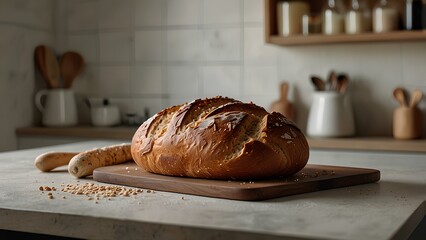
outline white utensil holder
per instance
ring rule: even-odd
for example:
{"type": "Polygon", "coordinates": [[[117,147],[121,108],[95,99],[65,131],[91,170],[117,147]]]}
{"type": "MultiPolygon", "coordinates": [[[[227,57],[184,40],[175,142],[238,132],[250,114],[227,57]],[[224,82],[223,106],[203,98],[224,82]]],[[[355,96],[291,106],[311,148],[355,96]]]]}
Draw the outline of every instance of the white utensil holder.
{"type": "Polygon", "coordinates": [[[35,104],[38,109],[42,112],[42,123],[44,126],[55,127],[59,127],[72,126],[77,124],[78,120],[76,103],[74,93],[71,89],[53,89],[47,90],[43,89],[38,92],[35,96],[35,104]],[[41,99],[45,99],[44,101],[41,99]]]}
{"type": "Polygon", "coordinates": [[[353,136],[355,133],[354,118],[350,99],[348,95],[332,91],[318,91],[313,93],[313,101],[309,112],[307,128],[307,135],[313,137],[344,137],[353,136]]]}

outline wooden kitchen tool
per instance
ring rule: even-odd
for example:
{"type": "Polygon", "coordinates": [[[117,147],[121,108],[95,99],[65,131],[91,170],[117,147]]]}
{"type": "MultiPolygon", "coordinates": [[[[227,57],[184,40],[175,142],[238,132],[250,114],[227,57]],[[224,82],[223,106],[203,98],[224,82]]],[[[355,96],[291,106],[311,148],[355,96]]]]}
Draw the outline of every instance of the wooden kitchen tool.
{"type": "Polygon", "coordinates": [[[34,55],[36,66],[43,78],[46,83],[48,88],[51,88],[51,86],[49,86],[49,82],[47,80],[47,75],[45,63],[44,61],[45,57],[44,58],[45,46],[43,45],[38,45],[35,50],[34,55]]]}
{"type": "Polygon", "coordinates": [[[270,110],[272,112],[278,112],[282,114],[286,117],[294,121],[295,119],[295,114],[294,110],[293,105],[287,98],[289,85],[287,85],[289,84],[285,82],[281,84],[280,97],[280,99],[272,103],[270,110]]]}
{"type": "Polygon", "coordinates": [[[84,65],[84,61],[81,55],[75,52],[70,51],[63,54],[60,61],[60,70],[64,83],[64,88],[70,88],[74,79],[82,72],[84,65]]]}
{"type": "Polygon", "coordinates": [[[393,92],[394,96],[398,101],[402,105],[395,109],[393,115],[393,135],[395,139],[399,139],[404,140],[421,138],[422,134],[422,114],[421,110],[417,106],[422,98],[422,92],[419,90],[414,90],[411,96],[410,104],[407,106],[407,97],[405,89],[398,87],[393,92]]]}
{"type": "Polygon", "coordinates": [[[297,174],[288,178],[278,178],[266,180],[240,181],[213,180],[166,176],[147,172],[142,168],[132,162],[118,165],[98,168],[93,171],[93,179],[99,182],[137,187],[148,189],[203,196],[229,199],[240,200],[248,200],[255,201],[323,190],[356,185],[377,182],[380,178],[380,171],[373,169],[356,168],[309,164],[297,174]]]}
{"type": "Polygon", "coordinates": [[[401,88],[402,87],[398,87],[394,89],[393,94],[395,98],[400,104],[403,107],[407,107],[407,95],[405,89],[401,88]]]}
{"type": "Polygon", "coordinates": [[[325,84],[325,82],[320,78],[316,76],[312,76],[311,79],[312,82],[314,86],[316,91],[324,91],[326,87],[325,84]]]}
{"type": "MultiPolygon", "coordinates": [[[[56,88],[59,87],[59,69],[55,67],[56,58],[53,55],[53,54],[49,48],[43,45],[40,45],[36,47],[35,52],[35,59],[36,65],[44,80],[46,84],[48,89],[56,88]]],[[[56,65],[57,67],[57,62],[56,65]]]]}
{"type": "Polygon", "coordinates": [[[337,81],[337,92],[341,93],[345,93],[347,88],[349,84],[349,78],[346,74],[342,74],[338,76],[337,81]]]}
{"type": "Polygon", "coordinates": [[[50,48],[46,47],[44,49],[44,62],[46,74],[46,78],[48,86],[51,88],[59,88],[60,86],[60,72],[56,56],[54,54],[50,48]]]}

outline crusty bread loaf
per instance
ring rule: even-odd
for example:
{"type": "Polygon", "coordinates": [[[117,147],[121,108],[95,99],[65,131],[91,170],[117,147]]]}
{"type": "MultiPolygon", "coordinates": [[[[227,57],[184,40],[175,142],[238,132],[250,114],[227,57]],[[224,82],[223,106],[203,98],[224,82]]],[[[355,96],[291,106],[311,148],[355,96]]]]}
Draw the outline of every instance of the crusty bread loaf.
{"type": "Polygon", "coordinates": [[[254,179],[293,175],[305,166],[309,157],[309,147],[305,137],[295,124],[280,114],[275,112],[270,114],[263,108],[251,103],[245,103],[229,98],[217,97],[203,100],[198,100],[178,106],[168,108],[158,113],[142,124],[133,137],[131,147],[132,157],[137,164],[150,172],[166,175],[216,179],[254,179]]]}

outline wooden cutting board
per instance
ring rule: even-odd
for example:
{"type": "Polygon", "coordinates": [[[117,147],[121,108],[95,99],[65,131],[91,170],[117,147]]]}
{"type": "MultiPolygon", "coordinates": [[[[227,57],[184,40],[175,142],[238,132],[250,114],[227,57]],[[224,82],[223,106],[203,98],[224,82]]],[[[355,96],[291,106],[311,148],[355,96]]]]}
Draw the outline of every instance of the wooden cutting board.
{"type": "Polygon", "coordinates": [[[380,180],[380,172],[374,169],[370,169],[346,167],[308,164],[304,169],[292,177],[286,178],[278,178],[266,180],[242,181],[211,180],[180,177],[174,177],[155,174],[147,172],[133,163],[127,163],[118,165],[98,168],[94,170],[93,176],[94,180],[101,182],[155,190],[172,192],[196,195],[221,198],[239,200],[247,200],[256,201],[322,190],[343,187],[376,182],[380,180]]]}

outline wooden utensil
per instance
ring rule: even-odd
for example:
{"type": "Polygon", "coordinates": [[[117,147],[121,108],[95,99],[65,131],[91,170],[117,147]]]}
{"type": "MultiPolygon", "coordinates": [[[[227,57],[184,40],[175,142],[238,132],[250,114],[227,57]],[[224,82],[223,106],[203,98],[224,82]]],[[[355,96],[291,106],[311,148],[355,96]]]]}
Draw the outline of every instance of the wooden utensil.
{"type": "Polygon", "coordinates": [[[278,112],[282,114],[286,117],[292,120],[294,120],[294,111],[292,103],[288,101],[287,97],[288,93],[289,85],[285,82],[281,84],[280,97],[280,99],[271,104],[271,112],[278,112]]]}
{"type": "Polygon", "coordinates": [[[36,66],[43,78],[48,88],[53,88],[48,80],[48,76],[46,68],[45,59],[45,52],[46,46],[42,45],[40,45],[36,47],[35,52],[35,60],[36,66]]]}
{"type": "Polygon", "coordinates": [[[324,91],[325,89],[325,82],[323,80],[316,76],[312,76],[311,79],[312,82],[314,86],[316,91],[324,91]]]}
{"type": "Polygon", "coordinates": [[[60,72],[57,60],[51,49],[45,46],[44,51],[44,64],[46,68],[45,70],[46,72],[46,79],[50,88],[59,88],[60,86],[60,72]]]}
{"type": "Polygon", "coordinates": [[[336,90],[340,93],[345,93],[347,88],[349,84],[349,79],[347,75],[345,74],[341,74],[343,75],[339,75],[337,79],[337,88],[336,90]]]}
{"type": "Polygon", "coordinates": [[[409,107],[412,108],[416,107],[419,102],[421,101],[423,93],[419,90],[417,89],[413,91],[411,95],[411,98],[409,107]]]}
{"type": "Polygon", "coordinates": [[[74,79],[82,72],[84,64],[84,61],[81,55],[75,52],[69,51],[71,52],[68,52],[64,53],[60,61],[60,69],[62,77],[64,81],[64,88],[70,88],[74,79]]]}
{"type": "Polygon", "coordinates": [[[403,107],[407,107],[407,95],[405,89],[399,87],[394,89],[393,94],[395,98],[403,107]]]}
{"type": "Polygon", "coordinates": [[[328,90],[335,91],[337,90],[337,87],[338,81],[336,73],[334,71],[330,71],[329,73],[328,82],[327,80],[328,90]]]}

